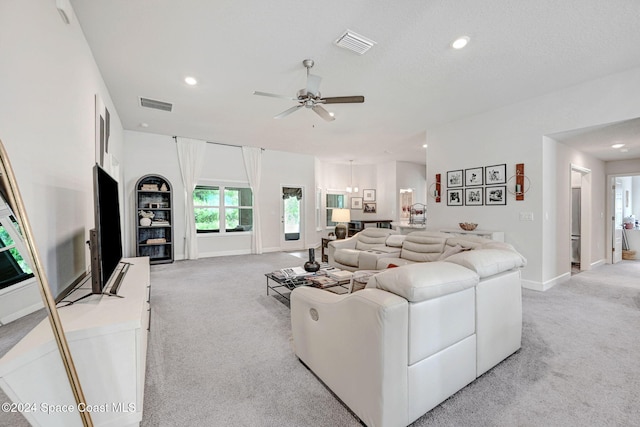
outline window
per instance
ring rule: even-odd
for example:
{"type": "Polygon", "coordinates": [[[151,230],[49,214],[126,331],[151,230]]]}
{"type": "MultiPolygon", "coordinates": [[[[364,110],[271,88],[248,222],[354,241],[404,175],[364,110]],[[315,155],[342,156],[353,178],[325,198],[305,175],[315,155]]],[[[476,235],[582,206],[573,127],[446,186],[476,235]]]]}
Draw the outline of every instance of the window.
{"type": "Polygon", "coordinates": [[[331,219],[333,208],[345,208],[345,200],[346,196],[344,194],[328,193],[326,196],[326,221],[327,227],[334,226],[338,223],[331,221],[331,219]]]}
{"type": "Polygon", "coordinates": [[[17,222],[13,216],[2,216],[0,219],[0,289],[7,287],[27,279],[33,277],[32,271],[29,266],[23,258],[16,247],[15,239],[20,239],[21,235],[19,231],[17,222]]]}
{"type": "Polygon", "coordinates": [[[197,186],[193,194],[196,229],[197,233],[211,233],[230,232],[251,231],[253,222],[252,193],[251,188],[239,187],[211,186],[197,186]]]}

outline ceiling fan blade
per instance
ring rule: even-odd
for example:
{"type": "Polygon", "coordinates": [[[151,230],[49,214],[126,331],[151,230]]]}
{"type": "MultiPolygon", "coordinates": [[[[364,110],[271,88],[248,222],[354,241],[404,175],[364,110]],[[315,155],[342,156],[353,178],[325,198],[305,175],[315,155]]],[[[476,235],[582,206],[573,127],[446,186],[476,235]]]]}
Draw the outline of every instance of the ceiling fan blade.
{"type": "Polygon", "coordinates": [[[290,97],[282,95],[275,94],[257,91],[254,91],[253,94],[256,95],[269,97],[280,98],[284,99],[297,101],[297,98],[290,97]]]}
{"type": "Polygon", "coordinates": [[[342,97],[329,97],[320,99],[319,102],[326,104],[349,103],[363,103],[364,101],[364,96],[344,96],[342,97]]]}
{"type": "Polygon", "coordinates": [[[306,86],[307,93],[311,93],[315,96],[317,96],[319,92],[319,87],[322,79],[320,76],[309,74],[307,77],[307,88],[306,86]]]}
{"type": "Polygon", "coordinates": [[[320,105],[316,105],[311,108],[315,112],[325,120],[328,121],[333,121],[336,119],[332,116],[331,116],[329,112],[321,106],[320,105]]]}
{"type": "Polygon", "coordinates": [[[304,104],[301,104],[290,108],[283,112],[275,116],[274,115],[274,119],[279,119],[284,117],[296,111],[300,108],[304,106],[304,104]]]}

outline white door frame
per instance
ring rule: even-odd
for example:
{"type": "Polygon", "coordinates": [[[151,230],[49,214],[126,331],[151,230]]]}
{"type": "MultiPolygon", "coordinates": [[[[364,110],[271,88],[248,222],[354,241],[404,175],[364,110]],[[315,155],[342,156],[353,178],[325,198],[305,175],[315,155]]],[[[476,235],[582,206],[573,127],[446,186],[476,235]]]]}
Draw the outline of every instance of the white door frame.
{"type": "Polygon", "coordinates": [[[615,219],[615,209],[616,187],[617,179],[623,176],[633,176],[633,174],[616,174],[612,175],[607,175],[607,206],[606,237],[607,244],[606,247],[607,252],[606,261],[607,263],[614,264],[622,260],[622,229],[616,228],[615,219]],[[615,251],[617,247],[619,250],[615,251]]]}
{"type": "MultiPolygon", "coordinates": [[[[591,270],[591,243],[592,239],[591,230],[592,214],[591,216],[592,206],[592,201],[591,170],[587,168],[571,163],[570,168],[570,173],[569,194],[571,194],[572,183],[571,182],[571,172],[577,172],[581,174],[581,193],[580,240],[580,270],[591,270]]],[[[568,238],[571,242],[571,227],[569,227],[569,234],[568,238]]],[[[571,198],[570,196],[568,202],[571,207],[571,198]]]]}
{"type": "Polygon", "coordinates": [[[279,195],[281,199],[280,202],[280,247],[281,251],[290,251],[303,250],[305,247],[306,232],[305,234],[305,207],[307,194],[304,185],[290,184],[281,184],[279,195]],[[284,219],[284,200],[282,199],[283,189],[284,187],[291,188],[301,188],[302,194],[300,209],[300,240],[290,241],[285,240],[284,219]]]}

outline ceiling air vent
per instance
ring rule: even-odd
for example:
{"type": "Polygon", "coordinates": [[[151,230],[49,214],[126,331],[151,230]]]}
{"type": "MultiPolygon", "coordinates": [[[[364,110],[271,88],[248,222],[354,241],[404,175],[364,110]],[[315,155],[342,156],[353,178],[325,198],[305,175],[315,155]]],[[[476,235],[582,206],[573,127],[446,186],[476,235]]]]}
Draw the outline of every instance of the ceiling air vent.
{"type": "Polygon", "coordinates": [[[142,97],[140,97],[140,105],[143,107],[155,109],[170,112],[172,111],[172,104],[167,102],[160,101],[142,97]]]}
{"type": "Polygon", "coordinates": [[[361,55],[368,51],[372,47],[377,43],[365,37],[355,33],[350,30],[346,30],[335,42],[336,45],[352,51],[357,53],[361,55]]]}

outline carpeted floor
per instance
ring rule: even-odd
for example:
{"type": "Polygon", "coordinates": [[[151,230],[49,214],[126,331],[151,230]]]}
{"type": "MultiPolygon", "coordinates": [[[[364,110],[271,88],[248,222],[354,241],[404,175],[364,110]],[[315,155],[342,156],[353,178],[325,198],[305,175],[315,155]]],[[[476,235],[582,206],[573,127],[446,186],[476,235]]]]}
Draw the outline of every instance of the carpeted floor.
{"type": "MultiPolygon", "coordinates": [[[[279,268],[300,265],[300,259],[284,253],[202,259],[152,267],[152,318],[148,349],[143,426],[360,426],[359,421],[300,363],[292,352],[289,309],[276,298],[266,295],[265,273],[279,268]]],[[[640,261],[624,261],[614,266],[606,265],[572,276],[570,281],[544,292],[523,290],[524,331],[522,349],[415,422],[413,426],[630,426],[639,424],[640,410],[640,261]]],[[[0,426],[22,425],[0,414],[0,426]]]]}
{"type": "MultiPolygon", "coordinates": [[[[275,298],[266,296],[264,273],[282,267],[296,265],[300,262],[285,253],[254,256],[226,257],[179,263],[152,268],[153,309],[148,362],[144,426],[206,425],[281,426],[356,426],[360,423],[293,355],[290,345],[289,309],[275,298]]],[[[640,262],[625,262],[615,266],[606,265],[574,276],[569,282],[543,293],[523,290],[524,323],[523,346],[517,353],[417,421],[414,426],[538,426],[635,425],[640,417],[640,373],[638,333],[640,322],[640,262]]]]}

